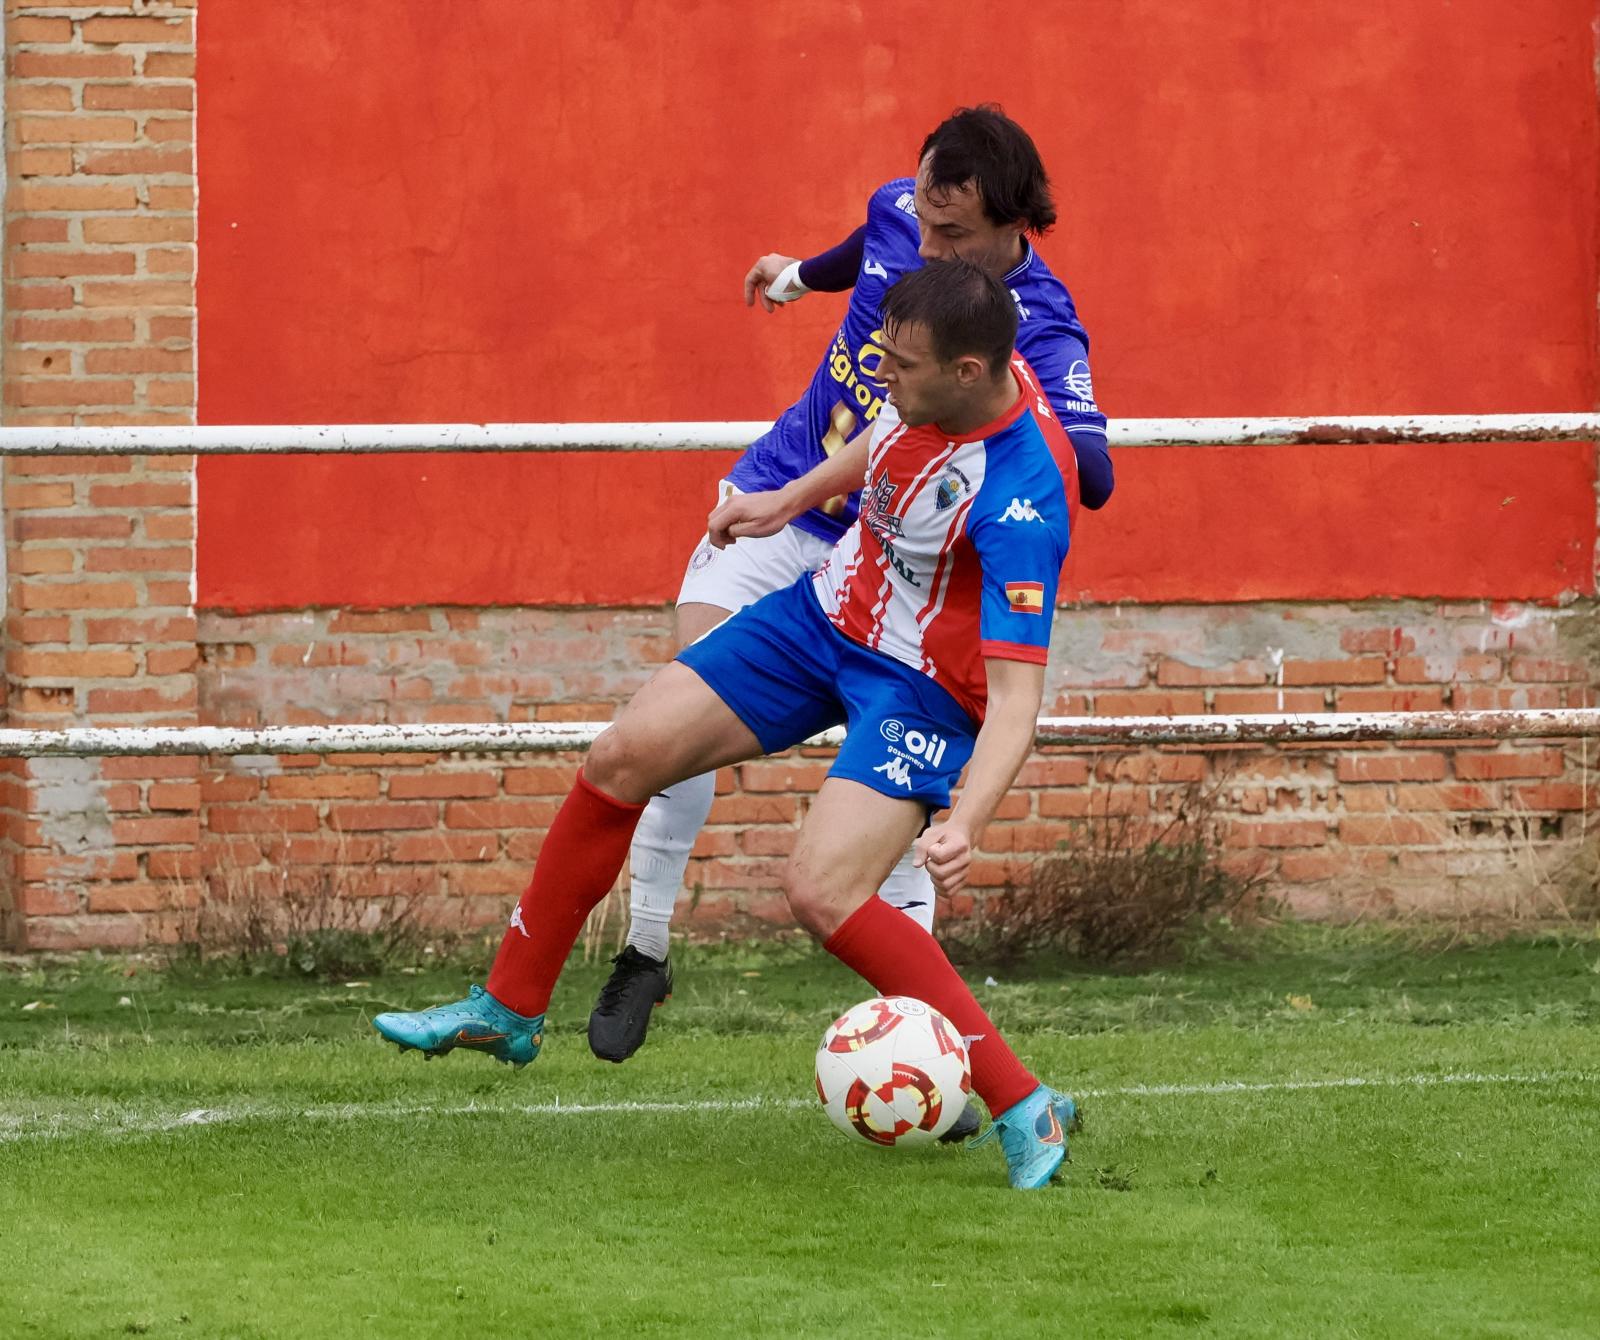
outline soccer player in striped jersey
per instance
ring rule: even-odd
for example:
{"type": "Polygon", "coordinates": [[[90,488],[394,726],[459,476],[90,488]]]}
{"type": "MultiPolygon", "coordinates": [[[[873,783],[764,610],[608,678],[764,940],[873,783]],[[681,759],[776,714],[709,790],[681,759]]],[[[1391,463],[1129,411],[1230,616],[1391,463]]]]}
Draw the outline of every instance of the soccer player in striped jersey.
{"type": "Polygon", "coordinates": [[[820,730],[848,722],[851,728],[807,815],[785,873],[785,893],[797,920],[881,994],[914,996],[944,1013],[968,1040],[973,1086],[994,1120],[974,1144],[999,1136],[1013,1187],[1040,1188],[1060,1167],[1076,1112],[1072,1098],[1040,1082],[1017,1058],[928,931],[875,894],[908,844],[946,895],[964,887],[975,845],[1031,749],[1042,693],[1058,575],[1069,544],[1076,471],[1051,405],[1024,359],[1012,357],[1018,316],[1012,295],[983,268],[955,259],[932,263],[900,279],[883,298],[879,374],[887,393],[870,438],[779,491],[730,501],[710,519],[714,537],[753,536],[865,475],[860,514],[822,569],[742,609],[661,669],[597,740],[551,828],[486,984],[459,1002],[373,1021],[385,1038],[432,1055],[465,1046],[522,1065],[538,1055],[550,994],[589,913],[613,886],[649,798],[687,777],[790,747],[820,730]],[[932,824],[965,767],[966,783],[948,818],[932,824]]]}
{"type": "MultiPolygon", "coordinates": [[[[762,257],[745,278],[745,300],[773,311],[813,290],[853,291],[847,311],[805,394],[740,458],[722,487],[723,496],[778,489],[829,458],[874,425],[886,406],[878,307],[891,284],[929,259],[962,257],[996,277],[1012,297],[1018,316],[1017,350],[1028,360],[1075,454],[1084,506],[1099,508],[1114,486],[1103,417],[1093,400],[1086,336],[1070,295],[1030,243],[1053,226],[1056,214],[1042,161],[1026,132],[994,106],[960,110],[925,138],[916,176],[892,180],[871,193],[864,224],[840,245],[806,261],[775,254],[762,257]]],[[[714,779],[707,773],[653,796],[632,847],[629,939],[591,1015],[589,1038],[596,1056],[620,1062],[644,1041],[652,1010],[671,990],[668,931],[693,845],[713,803],[714,779]]],[[[689,560],[676,607],[679,645],[687,645],[739,608],[821,566],[857,516],[859,474],[776,531],[723,551],[705,540],[689,560]]],[[[931,930],[935,896],[926,872],[914,866],[908,852],[884,883],[881,895],[931,930]]]]}

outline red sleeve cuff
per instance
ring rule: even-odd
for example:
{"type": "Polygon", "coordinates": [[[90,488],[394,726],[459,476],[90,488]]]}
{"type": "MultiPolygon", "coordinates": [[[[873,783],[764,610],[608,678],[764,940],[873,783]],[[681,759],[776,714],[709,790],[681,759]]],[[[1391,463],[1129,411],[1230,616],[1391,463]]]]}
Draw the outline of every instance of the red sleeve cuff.
{"type": "Polygon", "coordinates": [[[1048,648],[1006,641],[997,641],[983,640],[980,645],[982,656],[986,659],[999,659],[1025,662],[1043,665],[1048,663],[1048,648]]]}

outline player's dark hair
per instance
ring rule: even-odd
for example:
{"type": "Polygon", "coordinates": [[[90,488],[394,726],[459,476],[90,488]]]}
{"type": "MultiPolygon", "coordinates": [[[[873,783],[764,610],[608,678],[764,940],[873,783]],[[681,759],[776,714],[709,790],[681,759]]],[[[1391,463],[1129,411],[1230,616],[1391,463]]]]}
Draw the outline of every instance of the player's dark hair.
{"type": "Polygon", "coordinates": [[[1013,350],[1018,321],[1015,303],[1003,285],[979,266],[960,259],[933,261],[904,275],[884,294],[879,313],[886,330],[916,323],[928,330],[934,353],[944,363],[972,353],[984,358],[992,375],[999,376],[1007,366],[1013,350]]]}
{"type": "Polygon", "coordinates": [[[1047,174],[1033,141],[1022,127],[1005,115],[998,104],[988,103],[973,108],[960,108],[928,135],[922,145],[918,161],[928,160],[929,186],[934,192],[957,190],[974,181],[987,219],[997,225],[1021,222],[1029,234],[1042,237],[1058,220],[1047,174]]]}

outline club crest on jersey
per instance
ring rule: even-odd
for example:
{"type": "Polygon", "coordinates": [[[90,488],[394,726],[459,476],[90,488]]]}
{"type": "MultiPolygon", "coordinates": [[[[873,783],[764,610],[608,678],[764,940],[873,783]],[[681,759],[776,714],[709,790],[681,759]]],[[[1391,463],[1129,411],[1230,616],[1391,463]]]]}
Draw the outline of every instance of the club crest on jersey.
{"type": "Polygon", "coordinates": [[[1014,613],[1042,615],[1044,603],[1044,588],[1041,582],[1006,582],[1004,587],[1009,608],[1014,613]]]}
{"type": "Polygon", "coordinates": [[[970,480],[959,468],[952,465],[948,467],[936,490],[935,501],[935,508],[940,511],[947,510],[955,504],[970,487],[970,480]]]}
{"type": "Polygon", "coordinates": [[[1033,506],[1031,499],[1014,497],[999,518],[1002,523],[1010,521],[1044,523],[1044,518],[1033,506]]]}

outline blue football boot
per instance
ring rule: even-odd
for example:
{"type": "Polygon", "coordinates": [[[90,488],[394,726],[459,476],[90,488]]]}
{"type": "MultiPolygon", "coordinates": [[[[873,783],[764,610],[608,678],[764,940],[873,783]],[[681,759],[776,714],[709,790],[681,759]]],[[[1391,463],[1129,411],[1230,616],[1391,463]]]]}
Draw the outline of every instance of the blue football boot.
{"type": "Polygon", "coordinates": [[[1017,1189],[1034,1189],[1046,1186],[1067,1156],[1067,1132],[1078,1129],[1081,1123],[1074,1099],[1040,1084],[1031,1094],[996,1117],[984,1132],[969,1142],[968,1148],[977,1148],[998,1135],[1008,1164],[1010,1185],[1017,1189]]]}
{"type": "Polygon", "coordinates": [[[510,1011],[479,985],[471,986],[467,999],[415,1012],[391,1012],[377,1015],[372,1023],[380,1034],[403,1049],[421,1050],[428,1059],[462,1046],[483,1052],[519,1068],[536,1059],[541,1046],[544,1015],[529,1018],[510,1011]]]}

